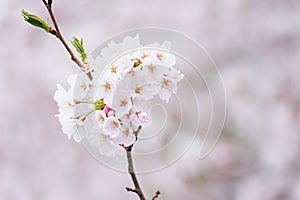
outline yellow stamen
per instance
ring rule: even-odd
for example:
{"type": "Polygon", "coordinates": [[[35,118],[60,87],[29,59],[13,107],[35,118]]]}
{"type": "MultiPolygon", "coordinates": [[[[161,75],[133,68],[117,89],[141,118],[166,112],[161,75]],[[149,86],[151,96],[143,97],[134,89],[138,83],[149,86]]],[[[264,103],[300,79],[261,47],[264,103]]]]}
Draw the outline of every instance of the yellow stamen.
{"type": "Polygon", "coordinates": [[[104,121],[104,117],[100,114],[98,118],[98,121],[104,121]]]}
{"type": "Polygon", "coordinates": [[[100,139],[105,140],[107,137],[105,134],[100,134],[100,139]]]}
{"type": "Polygon", "coordinates": [[[149,71],[153,73],[155,68],[157,68],[155,66],[151,65],[149,66],[148,67],[149,71]]]}
{"type": "Polygon", "coordinates": [[[123,100],[120,101],[120,106],[126,106],[127,105],[127,101],[123,99],[123,100]]]}
{"type": "Polygon", "coordinates": [[[148,58],[148,55],[144,53],[142,56],[142,57],[144,60],[147,56],[148,58]]]}
{"type": "Polygon", "coordinates": [[[122,132],[127,136],[129,135],[129,129],[127,128],[122,132]]]}
{"type": "Polygon", "coordinates": [[[135,89],[136,94],[137,93],[140,93],[142,89],[142,87],[141,86],[137,86],[135,89]]]}
{"type": "Polygon", "coordinates": [[[162,53],[158,53],[160,54],[157,54],[157,58],[160,59],[162,59],[164,57],[162,53]]]}
{"type": "Polygon", "coordinates": [[[164,87],[168,87],[169,85],[169,81],[167,79],[163,79],[162,84],[164,87]]]}
{"type": "Polygon", "coordinates": [[[116,67],[115,67],[112,65],[110,69],[112,73],[116,73],[116,67]]]}
{"type": "Polygon", "coordinates": [[[103,86],[106,91],[110,90],[111,88],[110,89],[110,85],[107,81],[103,86]]]}
{"type": "Polygon", "coordinates": [[[113,127],[116,128],[120,125],[119,124],[117,121],[114,121],[112,124],[113,127]]]}
{"type": "Polygon", "coordinates": [[[73,106],[70,102],[65,102],[67,108],[69,108],[73,106]]]}
{"type": "Polygon", "coordinates": [[[87,87],[88,86],[84,83],[83,82],[80,86],[81,88],[85,90],[87,87]]]}

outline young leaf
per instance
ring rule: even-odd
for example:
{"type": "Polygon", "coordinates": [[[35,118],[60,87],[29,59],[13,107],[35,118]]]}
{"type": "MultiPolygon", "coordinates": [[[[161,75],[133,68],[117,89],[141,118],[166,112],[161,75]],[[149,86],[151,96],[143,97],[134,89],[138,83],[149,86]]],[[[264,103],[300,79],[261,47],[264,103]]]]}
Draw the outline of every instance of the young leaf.
{"type": "Polygon", "coordinates": [[[80,55],[83,62],[84,62],[87,57],[87,55],[84,49],[83,45],[83,41],[82,37],[79,41],[79,39],[75,37],[73,37],[71,41],[70,41],[73,46],[74,46],[76,50],[80,55]]]}
{"type": "Polygon", "coordinates": [[[34,26],[40,28],[44,29],[47,32],[49,32],[51,28],[50,27],[46,22],[37,16],[32,14],[29,14],[27,11],[23,10],[22,11],[22,16],[23,16],[25,21],[34,26]]]}

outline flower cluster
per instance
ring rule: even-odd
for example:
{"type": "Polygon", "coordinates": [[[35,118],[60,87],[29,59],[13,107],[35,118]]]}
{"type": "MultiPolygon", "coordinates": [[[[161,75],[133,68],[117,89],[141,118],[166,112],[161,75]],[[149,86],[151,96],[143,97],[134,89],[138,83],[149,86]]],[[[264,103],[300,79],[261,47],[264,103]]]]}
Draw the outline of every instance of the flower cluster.
{"type": "Polygon", "coordinates": [[[62,126],[63,132],[68,135],[69,140],[72,136],[75,141],[79,142],[82,138],[86,138],[90,145],[96,147],[101,155],[113,156],[122,151],[122,146],[125,147],[132,145],[136,140],[136,131],[141,127],[151,122],[149,115],[142,109],[145,102],[157,96],[163,101],[168,102],[171,96],[177,92],[177,83],[184,77],[181,73],[173,67],[176,62],[175,56],[169,53],[160,50],[146,49],[141,49],[125,54],[109,64],[107,68],[101,72],[101,67],[104,61],[113,58],[112,54],[125,52],[134,48],[140,47],[138,35],[134,38],[125,38],[121,44],[110,43],[108,47],[102,50],[101,57],[94,60],[90,57],[86,58],[95,79],[91,80],[87,77],[85,73],[79,73],[75,75],[71,75],[68,80],[71,87],[66,91],[61,85],[57,85],[57,89],[54,98],[58,105],[59,109],[58,117],[62,126]]]}

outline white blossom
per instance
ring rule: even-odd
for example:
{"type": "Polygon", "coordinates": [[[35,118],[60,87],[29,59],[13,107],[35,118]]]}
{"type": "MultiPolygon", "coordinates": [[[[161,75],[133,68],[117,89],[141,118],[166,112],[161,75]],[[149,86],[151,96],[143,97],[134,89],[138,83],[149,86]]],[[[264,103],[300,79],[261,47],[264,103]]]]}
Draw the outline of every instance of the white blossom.
{"type": "Polygon", "coordinates": [[[72,97],[69,91],[68,93],[60,84],[57,84],[57,91],[55,92],[54,99],[56,101],[59,108],[59,112],[64,115],[68,116],[72,116],[72,115],[74,112],[74,102],[72,97]]]}
{"type": "Polygon", "coordinates": [[[88,140],[91,146],[93,146],[97,148],[99,153],[102,155],[111,156],[115,156],[119,153],[117,152],[122,150],[120,146],[116,146],[108,135],[104,134],[100,128],[100,130],[92,132],[92,133],[88,138],[88,140]]]}
{"type": "Polygon", "coordinates": [[[67,135],[69,139],[73,138],[76,142],[80,142],[82,135],[79,133],[82,133],[82,131],[84,124],[82,120],[78,119],[66,118],[62,117],[61,119],[60,117],[60,121],[62,125],[62,129],[63,133],[67,135]]]}
{"type": "Polygon", "coordinates": [[[109,116],[109,118],[108,116],[104,122],[104,124],[103,128],[104,134],[108,135],[112,138],[114,138],[118,136],[119,132],[118,132],[121,125],[120,126],[120,121],[114,116],[109,116]]]}
{"type": "Polygon", "coordinates": [[[73,98],[77,100],[85,98],[88,92],[90,87],[91,87],[91,82],[88,77],[85,73],[77,73],[79,74],[70,75],[68,79],[68,83],[72,86],[71,87],[69,90],[73,98]]]}
{"type": "Polygon", "coordinates": [[[86,61],[94,78],[91,82],[85,73],[80,73],[69,76],[68,81],[71,88],[67,91],[61,85],[57,85],[58,90],[56,92],[54,98],[58,105],[59,109],[58,117],[63,129],[63,133],[67,134],[68,138],[72,138],[78,142],[84,137],[86,137],[91,146],[95,147],[101,155],[112,156],[119,155],[127,147],[133,144],[136,140],[135,132],[139,126],[147,126],[151,122],[151,118],[148,113],[144,111],[143,105],[149,100],[153,99],[155,96],[159,96],[161,100],[168,102],[171,96],[176,93],[178,82],[184,77],[181,73],[173,67],[176,62],[175,56],[160,49],[170,49],[170,43],[166,41],[163,45],[155,44],[146,47],[158,48],[158,50],[154,49],[135,50],[117,59],[110,63],[111,60],[123,53],[141,47],[138,34],[135,38],[127,37],[120,43],[110,42],[107,47],[102,50],[99,58],[93,59],[90,55],[86,61]],[[103,69],[103,66],[108,66],[103,69]]]}
{"type": "Polygon", "coordinates": [[[132,127],[124,125],[122,125],[121,127],[120,125],[119,133],[117,137],[113,139],[113,142],[117,145],[124,145],[125,147],[129,146],[135,142],[136,138],[134,134],[133,135],[133,131],[132,127]]]}

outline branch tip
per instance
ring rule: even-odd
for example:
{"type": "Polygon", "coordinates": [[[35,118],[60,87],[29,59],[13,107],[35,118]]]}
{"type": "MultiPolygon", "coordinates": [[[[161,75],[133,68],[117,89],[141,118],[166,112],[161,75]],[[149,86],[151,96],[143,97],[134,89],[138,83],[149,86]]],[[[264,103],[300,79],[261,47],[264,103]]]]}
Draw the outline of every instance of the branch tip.
{"type": "Polygon", "coordinates": [[[158,191],[154,194],[156,195],[151,199],[153,200],[157,199],[160,194],[161,194],[160,191],[158,191]]]}
{"type": "Polygon", "coordinates": [[[129,192],[133,192],[138,194],[140,192],[136,189],[133,189],[129,187],[126,187],[126,190],[129,192]]]}

